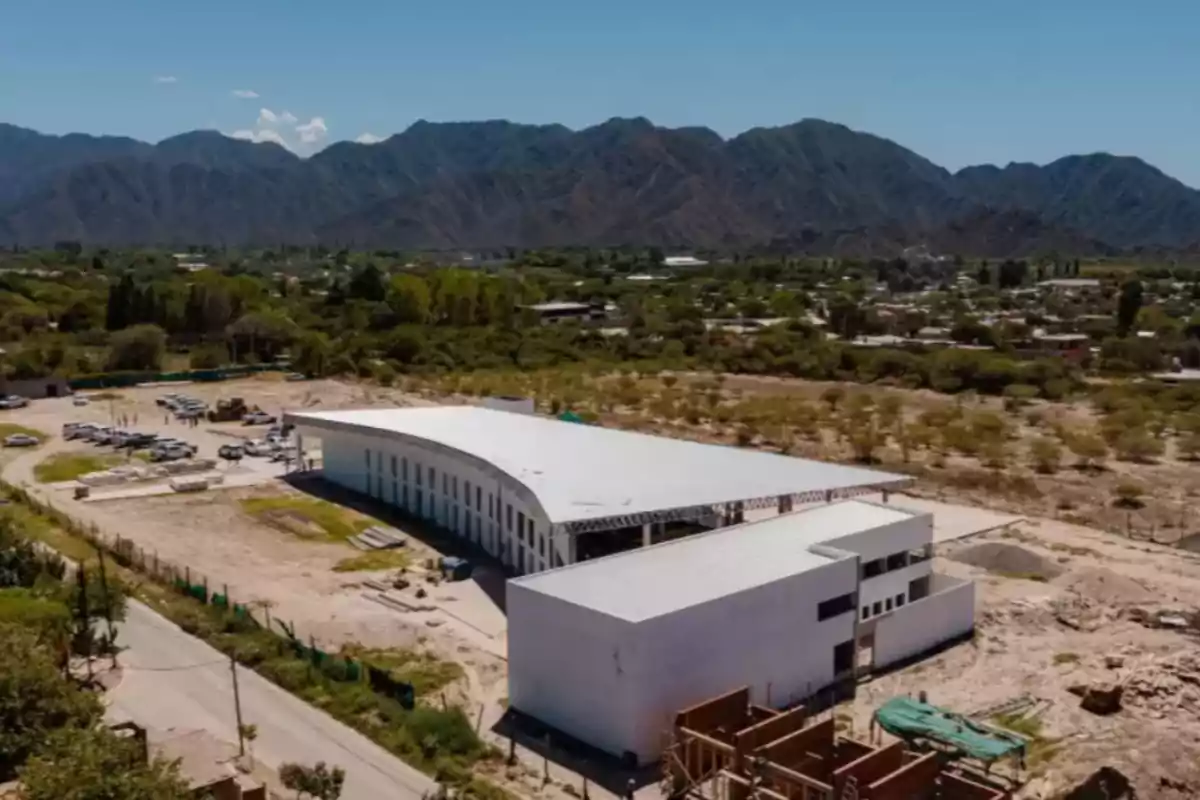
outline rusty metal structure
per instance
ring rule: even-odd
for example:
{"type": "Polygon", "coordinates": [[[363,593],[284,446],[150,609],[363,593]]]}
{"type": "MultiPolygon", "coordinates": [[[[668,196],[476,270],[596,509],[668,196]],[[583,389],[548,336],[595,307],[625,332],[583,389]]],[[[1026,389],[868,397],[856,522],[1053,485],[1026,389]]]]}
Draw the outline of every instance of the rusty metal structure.
{"type": "Polygon", "coordinates": [[[834,717],[811,715],[802,705],[782,712],[750,703],[749,688],[741,688],[678,712],[668,735],[663,757],[663,791],[672,800],[937,800],[1004,800],[1006,792],[953,770],[943,754],[911,752],[900,741],[880,748],[837,733],[834,717]]]}

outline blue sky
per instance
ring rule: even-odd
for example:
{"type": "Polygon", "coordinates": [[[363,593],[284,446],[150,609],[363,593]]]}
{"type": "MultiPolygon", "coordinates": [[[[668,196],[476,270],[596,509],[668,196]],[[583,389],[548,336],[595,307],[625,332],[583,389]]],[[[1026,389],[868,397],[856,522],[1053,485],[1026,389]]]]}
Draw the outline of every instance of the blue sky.
{"type": "Polygon", "coordinates": [[[282,141],[304,154],[339,139],[390,135],[416,121],[498,118],[584,127],[614,116],[645,116],[662,125],[706,125],[725,135],[815,116],[886,136],[951,169],[982,162],[1047,161],[1069,153],[1104,151],[1140,156],[1191,185],[1200,186],[1195,144],[1200,126],[1200,50],[1195,45],[1200,3],[1163,0],[953,0],[741,0],[605,0],[450,0],[416,3],[399,0],[206,0],[197,4],[171,0],[11,0],[0,16],[0,120],[47,131],[124,134],[152,141],[199,127],[282,141]]]}

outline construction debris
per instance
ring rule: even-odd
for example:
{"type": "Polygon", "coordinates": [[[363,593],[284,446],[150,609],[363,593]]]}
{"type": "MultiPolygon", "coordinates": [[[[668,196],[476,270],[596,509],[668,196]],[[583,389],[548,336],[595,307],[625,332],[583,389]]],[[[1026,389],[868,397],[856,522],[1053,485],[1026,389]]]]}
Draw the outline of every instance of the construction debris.
{"type": "Polygon", "coordinates": [[[405,546],[408,541],[397,531],[379,526],[372,526],[356,535],[349,537],[348,541],[355,547],[363,551],[400,548],[405,546]]]}
{"type": "Polygon", "coordinates": [[[1137,800],[1137,795],[1128,778],[1118,770],[1106,766],[1101,768],[1090,776],[1083,782],[1063,796],[1063,800],[1137,800]]]}
{"type": "Polygon", "coordinates": [[[1073,694],[1082,698],[1081,708],[1092,713],[1103,716],[1115,713],[1121,709],[1121,700],[1124,688],[1121,684],[1092,684],[1091,685],[1081,684],[1072,685],[1067,689],[1073,694]]]}

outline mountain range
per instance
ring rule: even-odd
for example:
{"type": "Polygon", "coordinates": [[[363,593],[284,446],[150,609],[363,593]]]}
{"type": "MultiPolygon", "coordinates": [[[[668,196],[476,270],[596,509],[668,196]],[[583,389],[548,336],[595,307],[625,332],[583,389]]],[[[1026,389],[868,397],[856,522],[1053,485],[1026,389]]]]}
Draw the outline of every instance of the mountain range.
{"type": "Polygon", "coordinates": [[[777,248],[817,254],[888,255],[913,244],[965,255],[1006,257],[1050,250],[1077,255],[1192,249],[1200,238],[1200,194],[1138,158],[1098,154],[1065,157],[1046,165],[977,166],[951,172],[890,140],[812,118],[779,128],[755,128],[728,140],[706,128],[663,128],[642,118],[616,119],[582,130],[498,121],[443,123],[420,122],[378,144],[337,143],[305,160],[276,144],[241,141],[210,130],[187,133],[152,144],[127,138],[78,134],[55,136],[0,123],[0,243],[33,246],[67,240],[102,246],[322,244],[395,249],[476,249],[537,246],[654,244],[669,248],[777,248]]]}

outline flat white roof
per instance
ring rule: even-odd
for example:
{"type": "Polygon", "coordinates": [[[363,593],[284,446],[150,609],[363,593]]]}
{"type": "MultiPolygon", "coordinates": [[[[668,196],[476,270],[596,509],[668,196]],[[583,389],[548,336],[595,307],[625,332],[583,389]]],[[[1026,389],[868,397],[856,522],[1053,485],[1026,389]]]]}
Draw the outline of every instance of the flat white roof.
{"type": "Polygon", "coordinates": [[[906,484],[912,480],[908,476],[779,455],[748,449],[694,442],[471,406],[440,406],[436,407],[317,412],[288,412],[287,420],[302,426],[332,428],[385,436],[390,433],[436,443],[488,462],[525,485],[537,498],[552,524],[665,511],[780,496],[906,484]]]}
{"type": "Polygon", "coordinates": [[[522,587],[630,622],[646,620],[723,597],[827,565],[836,559],[810,551],[811,546],[914,517],[919,513],[862,501],[849,500],[739,525],[511,580],[522,587]]]}

